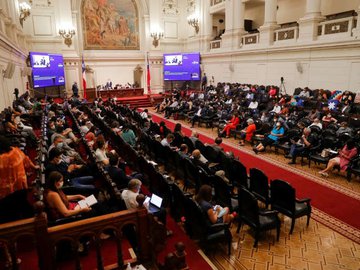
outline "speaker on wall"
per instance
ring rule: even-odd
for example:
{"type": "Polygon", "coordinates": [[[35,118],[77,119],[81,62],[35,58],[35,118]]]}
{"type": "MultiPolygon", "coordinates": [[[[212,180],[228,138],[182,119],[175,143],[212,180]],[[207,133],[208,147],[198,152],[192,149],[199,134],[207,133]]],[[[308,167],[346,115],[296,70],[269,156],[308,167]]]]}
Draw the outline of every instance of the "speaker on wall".
{"type": "Polygon", "coordinates": [[[11,79],[13,76],[15,69],[15,64],[11,62],[10,61],[7,65],[6,71],[5,69],[3,72],[3,77],[9,79],[11,79]]]}

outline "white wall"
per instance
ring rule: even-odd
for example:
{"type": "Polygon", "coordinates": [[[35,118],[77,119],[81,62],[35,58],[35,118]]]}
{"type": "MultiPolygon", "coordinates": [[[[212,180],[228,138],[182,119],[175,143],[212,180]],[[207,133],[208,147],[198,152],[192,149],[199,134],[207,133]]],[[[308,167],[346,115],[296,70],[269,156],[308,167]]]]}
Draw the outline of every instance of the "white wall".
{"type": "Polygon", "coordinates": [[[267,51],[259,52],[254,55],[253,52],[245,52],[230,56],[225,55],[202,57],[206,72],[209,77],[214,76],[216,82],[225,82],[223,81],[250,83],[280,85],[280,77],[284,77],[287,92],[292,94],[295,87],[308,87],[312,89],[321,88],[332,90],[349,90],[358,92],[360,88],[360,48],[356,47],[350,47],[345,49],[339,48],[314,48],[307,50],[301,50],[273,51],[275,52],[267,51]],[[234,66],[233,73],[229,67],[231,63],[234,66]],[[299,72],[297,65],[301,65],[302,72],[299,72]]]}
{"type": "Polygon", "coordinates": [[[351,10],[353,10],[357,11],[360,4],[359,0],[322,0],[321,5],[321,6],[322,15],[327,15],[334,14],[351,10]]]}
{"type": "Polygon", "coordinates": [[[264,13],[265,11],[264,4],[259,4],[253,5],[255,4],[250,4],[250,2],[247,2],[245,6],[245,19],[250,20],[254,21],[253,22],[252,28],[255,29],[256,29],[263,25],[264,21],[264,13]]]}
{"type": "Polygon", "coordinates": [[[306,1],[307,0],[298,0],[294,1],[290,0],[278,0],[277,21],[278,24],[280,24],[298,21],[299,18],[303,17],[305,13],[306,1]]]}

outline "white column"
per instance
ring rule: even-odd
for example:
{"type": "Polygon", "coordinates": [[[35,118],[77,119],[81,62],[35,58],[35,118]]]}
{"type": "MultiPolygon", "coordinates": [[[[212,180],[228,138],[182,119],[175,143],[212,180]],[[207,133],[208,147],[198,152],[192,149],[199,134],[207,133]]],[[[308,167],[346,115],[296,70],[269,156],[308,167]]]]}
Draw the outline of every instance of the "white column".
{"type": "MultiPolygon", "coordinates": [[[[225,2],[225,33],[228,32],[230,32],[233,28],[233,1],[231,0],[229,0],[225,2]]],[[[238,1],[240,0],[236,0],[238,1]]]]}
{"type": "MultiPolygon", "coordinates": [[[[222,38],[221,48],[225,50],[231,50],[233,45],[232,46],[233,40],[233,4],[234,0],[229,0],[227,0],[225,3],[225,31],[223,35],[222,33],[221,40],[222,38]]],[[[235,0],[236,1],[241,1],[239,0],[235,0]]]]}
{"type": "Polygon", "coordinates": [[[239,48],[241,41],[241,36],[245,33],[244,29],[244,25],[245,3],[241,0],[227,0],[225,3],[225,32],[222,36],[222,43],[221,47],[224,49],[235,49],[239,48]]]}
{"type": "Polygon", "coordinates": [[[264,22],[264,26],[268,25],[272,25],[276,24],[277,6],[277,0],[265,0],[265,11],[264,22]]]}
{"type": "Polygon", "coordinates": [[[234,30],[233,32],[235,36],[233,45],[234,45],[235,48],[239,48],[241,43],[242,38],[242,34],[243,35],[246,33],[244,28],[245,8],[245,3],[241,0],[234,2],[234,8],[233,12],[234,16],[234,30]]]}
{"type": "Polygon", "coordinates": [[[299,37],[298,41],[301,42],[306,42],[313,41],[317,39],[317,29],[319,22],[323,20],[324,19],[321,15],[321,0],[307,0],[306,3],[306,9],[304,17],[300,18],[298,22],[299,24],[299,37]]]}
{"type": "Polygon", "coordinates": [[[201,16],[202,18],[200,22],[200,26],[201,44],[201,50],[204,51],[209,51],[210,49],[210,42],[212,38],[213,17],[210,13],[210,1],[206,0],[202,0],[200,5],[201,11],[201,16]]]}
{"type": "Polygon", "coordinates": [[[354,27],[353,31],[352,29],[353,35],[356,39],[359,39],[360,37],[360,5],[359,3],[357,14],[358,14],[357,19],[357,24],[355,29],[354,27]]]}
{"type": "Polygon", "coordinates": [[[308,18],[316,18],[320,16],[321,16],[321,0],[307,0],[306,3],[306,10],[305,17],[308,18]]]}
{"type": "Polygon", "coordinates": [[[277,21],[276,22],[277,10],[277,0],[265,0],[265,7],[264,24],[259,28],[260,32],[260,43],[264,45],[270,45],[273,43],[274,39],[274,30],[278,28],[277,21]]]}

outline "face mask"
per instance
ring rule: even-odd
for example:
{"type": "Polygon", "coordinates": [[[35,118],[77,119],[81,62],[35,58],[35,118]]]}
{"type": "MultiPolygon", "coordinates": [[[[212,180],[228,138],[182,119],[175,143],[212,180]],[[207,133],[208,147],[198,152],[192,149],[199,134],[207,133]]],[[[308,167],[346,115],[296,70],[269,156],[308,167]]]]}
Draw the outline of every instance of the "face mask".
{"type": "Polygon", "coordinates": [[[61,182],[58,182],[58,184],[57,188],[60,189],[63,187],[64,182],[63,181],[59,181],[61,182]]]}
{"type": "Polygon", "coordinates": [[[61,149],[63,147],[63,143],[61,142],[59,143],[58,143],[56,147],[59,149],[61,149]]]}
{"type": "Polygon", "coordinates": [[[277,122],[276,125],[278,127],[282,126],[281,125],[281,123],[277,122]]]}

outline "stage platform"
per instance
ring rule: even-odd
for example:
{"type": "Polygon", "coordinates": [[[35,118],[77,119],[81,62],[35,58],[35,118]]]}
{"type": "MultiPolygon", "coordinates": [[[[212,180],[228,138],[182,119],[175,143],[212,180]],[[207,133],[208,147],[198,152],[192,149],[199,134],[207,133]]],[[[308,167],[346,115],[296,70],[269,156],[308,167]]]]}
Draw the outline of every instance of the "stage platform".
{"type": "Polygon", "coordinates": [[[141,108],[154,106],[159,103],[165,98],[162,94],[150,94],[152,95],[147,95],[128,97],[121,97],[116,99],[117,103],[119,104],[130,105],[131,108],[137,108],[141,107],[141,108]]]}

